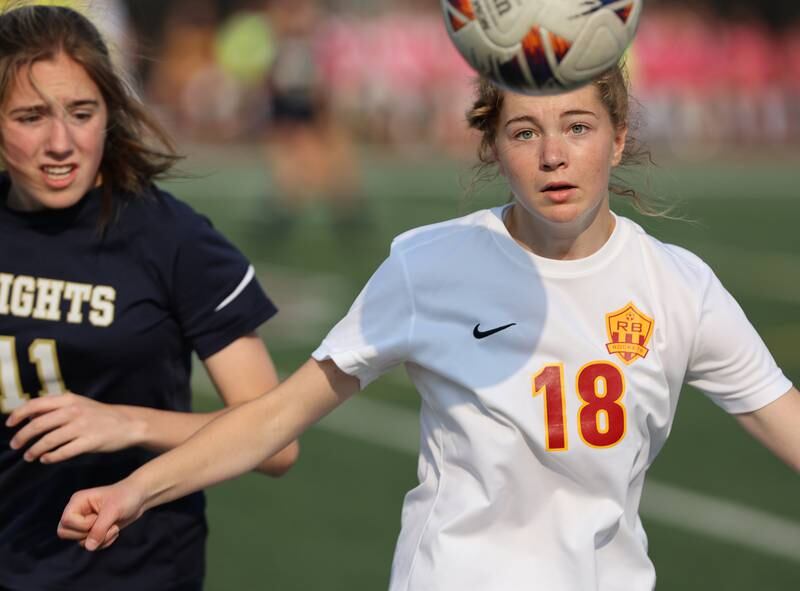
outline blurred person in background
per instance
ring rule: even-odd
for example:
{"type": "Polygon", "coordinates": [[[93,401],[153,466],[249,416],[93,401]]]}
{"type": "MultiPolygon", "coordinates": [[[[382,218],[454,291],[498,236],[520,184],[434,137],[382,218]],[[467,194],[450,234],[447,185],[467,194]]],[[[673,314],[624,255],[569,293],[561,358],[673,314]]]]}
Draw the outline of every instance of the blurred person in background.
{"type": "MultiPolygon", "coordinates": [[[[274,387],[278,381],[269,353],[254,331],[277,311],[256,280],[249,261],[200,215],[152,183],[168,173],[178,158],[169,139],[116,72],[99,31],[79,13],[63,7],[31,6],[0,11],[0,415],[0,589],[17,591],[89,589],[186,591],[202,589],[206,528],[202,493],[165,505],[135,526],[132,535],[108,553],[92,556],[55,536],[60,508],[77,489],[115,481],[161,452],[177,445],[222,412],[191,413],[191,353],[196,351],[226,405],[237,405],[274,387]]],[[[276,477],[286,472],[296,460],[297,444],[293,443],[254,468],[276,477]]]]}
{"type": "Polygon", "coordinates": [[[578,91],[548,96],[519,96],[482,81],[467,120],[481,136],[479,159],[484,167],[497,169],[514,196],[510,203],[404,233],[393,242],[389,256],[372,277],[347,313],[303,366],[272,392],[220,417],[181,446],[157,458],[116,485],[76,493],[64,512],[58,534],[93,549],[106,548],[146,511],[192,491],[249,470],[392,367],[403,363],[422,398],[419,485],[406,495],[391,577],[390,590],[517,590],[535,585],[561,591],[609,590],[652,591],[656,577],[638,510],[646,473],[668,438],[684,382],[697,387],[781,459],[800,472],[800,394],[783,374],[739,306],[704,262],[684,249],[658,241],[632,221],[610,211],[610,192],[640,200],[635,190],[618,184],[611,175],[618,166],[646,161],[647,155],[629,135],[628,89],[623,71],[615,67],[578,91]]]}
{"type": "Polygon", "coordinates": [[[237,98],[235,108],[235,115],[229,118],[228,124],[231,136],[245,140],[261,140],[267,119],[264,107],[266,99],[265,88],[267,76],[275,57],[276,45],[273,31],[265,10],[265,0],[251,0],[238,3],[238,9],[232,13],[221,23],[216,36],[216,59],[220,70],[237,87],[237,98]]]}
{"type": "Polygon", "coordinates": [[[225,137],[231,112],[229,96],[232,90],[217,66],[215,52],[217,29],[220,22],[215,0],[175,0],[168,5],[165,18],[163,39],[156,62],[152,66],[146,85],[148,100],[158,105],[164,118],[179,132],[193,138],[212,138],[225,137]]]}
{"type": "Polygon", "coordinates": [[[213,0],[176,0],[167,7],[160,48],[147,78],[147,99],[159,107],[163,115],[184,138],[215,143],[259,136],[264,123],[264,116],[254,116],[265,100],[263,86],[267,71],[274,58],[274,41],[263,10],[263,0],[244,3],[244,8],[222,20],[218,4],[213,0]]]}
{"type": "Polygon", "coordinates": [[[267,77],[268,126],[266,132],[267,166],[272,172],[279,208],[267,212],[268,223],[277,230],[286,230],[292,219],[300,212],[310,207],[317,208],[322,203],[329,204],[338,229],[345,235],[363,228],[364,205],[360,198],[360,175],[355,147],[348,131],[339,122],[331,111],[330,97],[321,77],[316,35],[321,17],[321,9],[315,0],[270,0],[267,4],[268,17],[276,39],[276,53],[267,77]]]}

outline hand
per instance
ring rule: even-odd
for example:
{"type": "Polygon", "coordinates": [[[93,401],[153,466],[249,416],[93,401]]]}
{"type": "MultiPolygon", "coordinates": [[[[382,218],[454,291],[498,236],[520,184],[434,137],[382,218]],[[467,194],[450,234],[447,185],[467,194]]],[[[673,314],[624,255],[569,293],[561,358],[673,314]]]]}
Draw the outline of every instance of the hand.
{"type": "Polygon", "coordinates": [[[79,491],[73,495],[64,510],[56,533],[62,539],[78,541],[81,546],[90,551],[107,548],[117,539],[121,530],[143,514],[143,496],[137,492],[135,487],[125,479],[113,485],[79,491]]]}
{"type": "Polygon", "coordinates": [[[98,402],[86,397],[70,393],[32,399],[14,411],[5,422],[8,427],[14,427],[26,420],[30,421],[16,433],[10,443],[11,449],[20,449],[36,438],[41,437],[24,453],[24,460],[31,462],[39,460],[43,463],[53,463],[63,461],[88,452],[113,452],[136,444],[134,427],[130,418],[117,406],[98,402]]]}

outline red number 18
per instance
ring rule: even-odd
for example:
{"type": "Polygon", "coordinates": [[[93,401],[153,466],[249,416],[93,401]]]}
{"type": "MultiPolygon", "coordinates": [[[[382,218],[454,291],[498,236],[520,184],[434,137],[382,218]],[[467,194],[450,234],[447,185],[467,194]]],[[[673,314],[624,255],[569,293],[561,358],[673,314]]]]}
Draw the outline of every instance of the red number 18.
{"type": "MultiPolygon", "coordinates": [[[[595,361],[585,365],[579,370],[576,381],[576,391],[583,404],[578,413],[578,430],[581,437],[588,446],[601,448],[613,446],[623,438],[626,432],[626,409],[621,400],[625,392],[624,374],[616,365],[607,361],[595,361]]],[[[538,396],[543,390],[545,395],[545,415],[546,447],[548,451],[560,451],[568,449],[568,440],[565,420],[566,408],[563,363],[545,365],[533,378],[533,397],[538,396]]]]}

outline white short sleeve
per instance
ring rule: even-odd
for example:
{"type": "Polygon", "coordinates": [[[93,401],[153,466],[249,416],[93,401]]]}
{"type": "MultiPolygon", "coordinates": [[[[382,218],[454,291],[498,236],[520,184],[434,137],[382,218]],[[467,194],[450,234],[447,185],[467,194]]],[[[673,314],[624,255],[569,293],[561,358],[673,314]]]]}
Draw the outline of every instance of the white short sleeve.
{"type": "Polygon", "coordinates": [[[312,357],[319,361],[330,359],[344,372],[359,378],[362,389],[382,374],[408,358],[414,318],[414,306],[404,260],[400,254],[393,252],[376,271],[352,305],[348,313],[329,333],[318,348],[312,353],[312,357]]]}
{"type": "Polygon", "coordinates": [[[772,356],[736,301],[727,291],[715,275],[709,269],[709,276],[704,293],[695,341],[689,361],[686,379],[687,383],[703,391],[718,405],[730,413],[744,413],[760,409],[787,392],[793,386],[777,366],[772,356]]]}

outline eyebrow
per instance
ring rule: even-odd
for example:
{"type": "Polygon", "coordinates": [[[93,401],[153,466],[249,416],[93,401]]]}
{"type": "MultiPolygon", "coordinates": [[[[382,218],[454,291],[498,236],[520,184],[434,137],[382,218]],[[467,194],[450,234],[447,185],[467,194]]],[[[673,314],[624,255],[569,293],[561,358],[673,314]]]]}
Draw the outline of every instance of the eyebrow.
{"type": "MultiPolygon", "coordinates": [[[[38,104],[14,108],[9,113],[10,116],[20,115],[30,113],[43,113],[48,111],[50,107],[45,103],[38,104]]],[[[81,99],[67,103],[66,109],[71,109],[91,107],[99,107],[99,101],[92,99],[81,99]]]]}
{"type": "MultiPolygon", "coordinates": [[[[586,110],[575,109],[573,110],[565,111],[559,116],[562,118],[573,116],[590,116],[596,119],[599,118],[595,112],[586,110]]],[[[521,115],[510,119],[505,123],[504,128],[514,123],[523,122],[528,122],[534,124],[539,124],[535,117],[528,115],[521,115]]]]}

